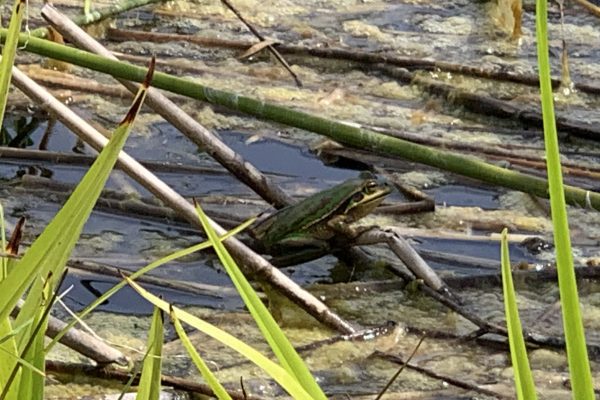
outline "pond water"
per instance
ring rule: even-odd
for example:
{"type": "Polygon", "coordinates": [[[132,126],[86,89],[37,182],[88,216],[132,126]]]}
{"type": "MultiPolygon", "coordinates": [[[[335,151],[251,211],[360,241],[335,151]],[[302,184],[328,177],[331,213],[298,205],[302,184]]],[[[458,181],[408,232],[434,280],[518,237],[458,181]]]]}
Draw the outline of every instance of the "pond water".
{"type": "MultiPolygon", "coordinates": [[[[492,236],[508,225],[513,233],[536,236],[550,244],[552,233],[547,202],[507,189],[494,187],[429,167],[398,159],[338,156],[333,146],[318,135],[177,97],[182,108],[221,137],[223,141],[298,199],[357,175],[365,167],[376,166],[405,184],[422,190],[435,200],[436,211],[411,215],[375,214],[364,219],[364,223],[403,227],[414,246],[443,277],[474,277],[496,272],[500,244],[492,236]],[[475,264],[464,261],[463,255],[479,261],[475,264]]],[[[513,151],[516,158],[541,154],[542,145],[540,129],[471,111],[413,85],[406,85],[373,66],[293,55],[286,58],[305,85],[300,89],[277,63],[262,53],[247,60],[237,59],[240,52],[219,48],[207,48],[181,40],[164,43],[112,40],[110,32],[103,41],[113,50],[131,56],[157,55],[160,69],[212,87],[232,91],[340,121],[454,143],[513,151]]],[[[376,340],[327,344],[303,354],[329,394],[357,396],[376,394],[398,367],[372,353],[377,350],[408,356],[423,330],[429,333],[414,362],[441,374],[473,382],[500,393],[512,393],[512,372],[506,347],[459,339],[475,327],[424,295],[401,289],[387,271],[374,269],[351,271],[330,256],[283,270],[356,326],[380,326],[395,320],[397,327],[376,340]],[[385,280],[385,286],[368,286],[385,280]],[[449,338],[434,336],[443,331],[449,338]]],[[[503,1],[485,3],[456,0],[442,4],[424,1],[241,1],[234,3],[265,35],[287,43],[336,47],[458,63],[518,73],[535,73],[534,14],[526,3],[521,40],[512,42],[503,1]]],[[[174,251],[202,241],[200,233],[174,218],[147,215],[128,206],[140,199],[150,199],[151,194],[120,171],[113,172],[104,197],[117,199],[124,208],[99,207],[92,216],[71,259],[133,270],[174,251]]],[[[158,176],[184,196],[199,198],[210,212],[227,214],[231,226],[270,207],[150,109],[143,110],[125,150],[139,160],[151,163],[158,176]]],[[[12,225],[21,215],[27,215],[26,245],[38,235],[64,201],[66,191],[79,181],[88,166],[81,162],[71,164],[4,157],[0,159],[0,198],[12,225]]],[[[203,295],[146,284],[153,291],[264,349],[264,345],[212,253],[200,253],[166,265],[152,273],[158,277],[210,285],[203,295]]],[[[121,29],[251,40],[252,36],[218,0],[192,2],[170,1],[126,13],[110,24],[121,29]]],[[[129,289],[123,289],[89,318],[89,323],[102,336],[135,349],[143,348],[151,307],[129,289]]],[[[594,84],[599,68],[596,21],[577,7],[566,11],[563,33],[569,47],[573,81],[594,84]]],[[[561,335],[560,312],[547,310],[559,298],[554,282],[516,281],[524,322],[549,335],[561,335]]],[[[423,76],[527,107],[537,103],[537,88],[430,70],[420,72],[423,76]]],[[[248,365],[229,367],[239,361],[236,355],[198,334],[192,337],[219,369],[219,377],[234,386],[242,375],[249,392],[277,397],[282,393],[248,365]]],[[[97,125],[111,130],[127,110],[129,100],[64,86],[74,110],[97,125]]],[[[567,376],[565,352],[540,347],[531,353],[535,376],[545,399],[571,398],[563,383],[567,376]]],[[[569,208],[576,264],[580,266],[598,259],[600,218],[597,211],[569,208]]],[[[445,398],[484,398],[407,369],[392,388],[391,399],[404,393],[445,398]]],[[[456,289],[467,306],[483,318],[499,323],[504,319],[500,286],[474,283],[456,289]]],[[[77,311],[118,280],[85,270],[72,269],[64,285],[73,288],[64,300],[77,311]]],[[[299,346],[328,337],[332,334],[295,307],[282,302],[277,311],[293,343],[299,346]]],[[[597,95],[577,92],[557,95],[557,110],[592,126],[598,122],[597,95]]],[[[566,161],[597,168],[600,157],[596,143],[572,137],[560,144],[566,161]]],[[[54,125],[46,148],[52,152],[95,155],[59,122],[54,125]]],[[[511,244],[511,261],[542,270],[554,262],[552,246],[532,250],[516,242],[511,244]]],[[[590,340],[596,344],[600,315],[596,283],[582,282],[582,306],[590,340]]],[[[179,342],[173,341],[165,348],[165,372],[193,378],[197,375],[179,342]]],[[[553,66],[557,69],[561,27],[554,8],[550,17],[553,66]]],[[[73,66],[67,73],[106,84],[115,83],[108,77],[73,66]]],[[[596,175],[565,175],[567,182],[598,189],[596,175]]],[[[42,122],[32,135],[32,148],[38,147],[49,124],[47,116],[39,113],[42,122]]],[[[544,172],[512,161],[485,158],[491,162],[539,174],[544,172]]],[[[28,115],[17,92],[11,99],[16,115],[28,115]]],[[[369,249],[378,258],[391,257],[382,245],[369,249]]],[[[78,356],[64,349],[55,358],[81,360],[78,356]]],[[[48,396],[64,394],[63,386],[51,385],[48,396]]],[[[31,55],[19,55],[22,65],[40,61],[31,55]]],[[[47,74],[33,66],[26,68],[35,79],[47,74]]],[[[408,201],[395,192],[385,204],[408,201]]],[[[72,15],[76,10],[67,3],[58,6],[72,15]]],[[[594,375],[598,378],[597,354],[593,360],[594,375]]],[[[486,158],[485,151],[468,153],[486,158]]],[[[41,23],[34,11],[32,24],[41,23]]],[[[142,356],[128,350],[134,360],[142,356]]],[[[83,389],[70,386],[74,394],[83,389]]]]}

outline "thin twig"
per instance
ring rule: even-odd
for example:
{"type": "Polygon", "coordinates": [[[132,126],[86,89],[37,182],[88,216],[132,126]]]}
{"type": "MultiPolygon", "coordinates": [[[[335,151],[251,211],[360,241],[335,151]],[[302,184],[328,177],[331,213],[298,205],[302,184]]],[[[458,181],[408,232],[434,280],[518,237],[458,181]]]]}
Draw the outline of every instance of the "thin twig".
{"type": "MultiPolygon", "coordinates": [[[[245,19],[239,11],[233,5],[229,0],[221,0],[238,18],[242,22],[261,42],[265,42],[266,38],[260,34],[256,28],[245,19]]],[[[268,43],[267,48],[283,66],[290,74],[294,79],[297,86],[302,88],[302,83],[296,74],[292,70],[290,66],[287,62],[274,46],[268,43]]]]}
{"type": "MultiPolygon", "coordinates": [[[[223,299],[226,297],[237,296],[237,291],[232,287],[228,287],[212,285],[195,282],[191,282],[167,279],[146,274],[136,279],[137,282],[151,284],[159,287],[166,288],[197,295],[211,297],[217,299],[223,299]]],[[[76,269],[102,275],[111,276],[121,278],[123,271],[130,273],[134,272],[123,268],[101,263],[79,260],[73,260],[67,264],[71,270],[76,269]]]]}
{"type": "Polygon", "coordinates": [[[406,361],[399,369],[391,378],[380,392],[374,400],[379,400],[387,391],[393,383],[407,366],[410,362],[420,347],[426,336],[421,336],[421,337],[406,361]]]}
{"type": "Polygon", "coordinates": [[[512,399],[513,397],[496,392],[482,387],[476,384],[458,379],[450,376],[441,374],[427,368],[422,367],[404,360],[399,356],[387,353],[377,351],[373,353],[373,356],[382,358],[397,364],[406,365],[406,367],[419,372],[434,379],[440,380],[448,383],[454,386],[468,390],[470,390],[500,399],[512,399]]]}
{"type": "MultiPolygon", "coordinates": [[[[46,361],[46,369],[51,372],[70,375],[70,377],[75,376],[92,376],[97,378],[111,380],[125,383],[130,379],[132,375],[125,371],[103,368],[99,368],[88,365],[66,363],[55,361],[46,361]]],[[[200,394],[210,396],[215,396],[209,385],[203,384],[173,376],[165,375],[161,375],[161,384],[165,386],[169,386],[177,389],[200,394]]],[[[235,400],[259,400],[262,398],[254,395],[246,397],[238,391],[232,391],[228,390],[228,394],[235,400]]],[[[133,379],[133,384],[139,383],[139,375],[133,379]]]]}

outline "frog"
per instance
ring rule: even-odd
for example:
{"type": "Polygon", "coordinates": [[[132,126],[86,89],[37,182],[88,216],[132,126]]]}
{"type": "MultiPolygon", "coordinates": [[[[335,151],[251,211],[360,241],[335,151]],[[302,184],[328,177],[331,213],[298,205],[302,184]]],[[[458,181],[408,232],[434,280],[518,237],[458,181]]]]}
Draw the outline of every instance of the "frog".
{"type": "Polygon", "coordinates": [[[362,172],[357,178],[353,178],[308,197],[297,203],[286,207],[256,221],[250,228],[250,233],[258,242],[259,251],[273,255],[277,265],[289,265],[317,258],[331,251],[333,239],[344,242],[356,238],[359,234],[373,227],[354,228],[350,225],[371,213],[391,192],[390,186],[370,172],[362,172]]]}

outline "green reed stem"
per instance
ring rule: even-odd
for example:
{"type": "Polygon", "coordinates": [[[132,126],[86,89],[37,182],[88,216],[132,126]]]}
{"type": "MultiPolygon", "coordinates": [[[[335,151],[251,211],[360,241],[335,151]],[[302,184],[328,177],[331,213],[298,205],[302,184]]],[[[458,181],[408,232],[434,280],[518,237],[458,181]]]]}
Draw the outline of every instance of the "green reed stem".
{"type": "Polygon", "coordinates": [[[563,322],[572,388],[574,399],[583,400],[591,400],[595,397],[591,375],[576,283],[565,200],[558,142],[553,104],[553,96],[550,75],[547,22],[547,0],[536,0],[536,25],[537,47],[543,120],[551,210],[553,223],[559,286],[562,310],[563,322]]]}
{"type": "MultiPolygon", "coordinates": [[[[260,118],[299,128],[326,136],[347,146],[364,149],[390,156],[396,156],[412,161],[428,165],[493,184],[529,193],[541,197],[548,197],[548,184],[546,180],[506,169],[481,161],[476,158],[438,150],[393,137],[388,136],[282,106],[272,104],[248,97],[204,86],[188,79],[157,72],[154,76],[152,86],[213,104],[216,104],[260,118]]],[[[21,35],[21,43],[27,51],[71,63],[120,78],[140,82],[144,76],[144,68],[122,62],[110,60],[91,53],[35,38],[21,35]]],[[[567,202],[581,206],[589,205],[600,211],[600,194],[565,185],[565,194],[567,202]]],[[[5,35],[5,30],[0,30],[0,38],[5,35]]]]}

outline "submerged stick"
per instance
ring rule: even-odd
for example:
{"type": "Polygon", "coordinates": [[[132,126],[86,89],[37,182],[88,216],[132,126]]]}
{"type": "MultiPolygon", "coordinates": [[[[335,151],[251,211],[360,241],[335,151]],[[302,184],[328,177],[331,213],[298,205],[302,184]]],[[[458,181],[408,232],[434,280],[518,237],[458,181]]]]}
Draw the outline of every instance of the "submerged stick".
{"type": "MultiPolygon", "coordinates": [[[[68,375],[70,377],[81,375],[88,377],[93,377],[125,383],[131,379],[131,373],[125,371],[95,367],[88,365],[46,360],[46,370],[56,373],[68,375]]],[[[209,385],[169,375],[161,375],[161,385],[168,386],[177,389],[209,396],[215,396],[209,385]]],[[[246,396],[238,391],[230,391],[227,392],[233,400],[259,400],[262,398],[254,395],[246,396]]],[[[139,376],[133,380],[133,384],[139,383],[139,376]]]]}
{"type": "MultiPolygon", "coordinates": [[[[204,86],[189,80],[158,72],[154,74],[153,87],[172,91],[196,99],[246,113],[255,117],[285,124],[323,135],[348,146],[362,148],[381,154],[396,156],[412,161],[432,166],[489,183],[548,198],[548,180],[531,176],[486,163],[472,157],[468,157],[445,151],[439,151],[403,140],[382,135],[367,129],[360,128],[307,113],[280,106],[237,94],[204,86]]],[[[58,45],[22,34],[20,38],[20,45],[34,53],[66,61],[117,77],[138,82],[143,80],[145,69],[125,63],[113,61],[90,53],[58,45]]],[[[564,186],[567,204],[582,206],[588,206],[600,211],[600,194],[571,186],[564,186]]],[[[6,30],[2,29],[0,34],[3,38],[6,34],[6,30]]]]}
{"type": "MultiPolygon", "coordinates": [[[[321,46],[310,47],[306,46],[283,44],[278,44],[277,49],[282,53],[316,57],[328,59],[351,61],[364,64],[383,64],[405,68],[411,70],[438,70],[488,79],[511,82],[532,86],[539,86],[539,79],[537,74],[524,74],[508,71],[455,63],[443,61],[370,52],[347,48],[336,48],[321,46]]],[[[109,28],[107,34],[109,39],[119,41],[141,40],[162,43],[177,41],[185,41],[203,46],[236,49],[246,49],[252,46],[252,42],[244,40],[233,40],[221,38],[192,35],[140,31],[109,28]]],[[[575,88],[579,91],[592,94],[600,94],[600,87],[587,84],[575,83],[575,88]]],[[[561,80],[553,77],[552,84],[555,88],[560,86],[561,80]]]]}

